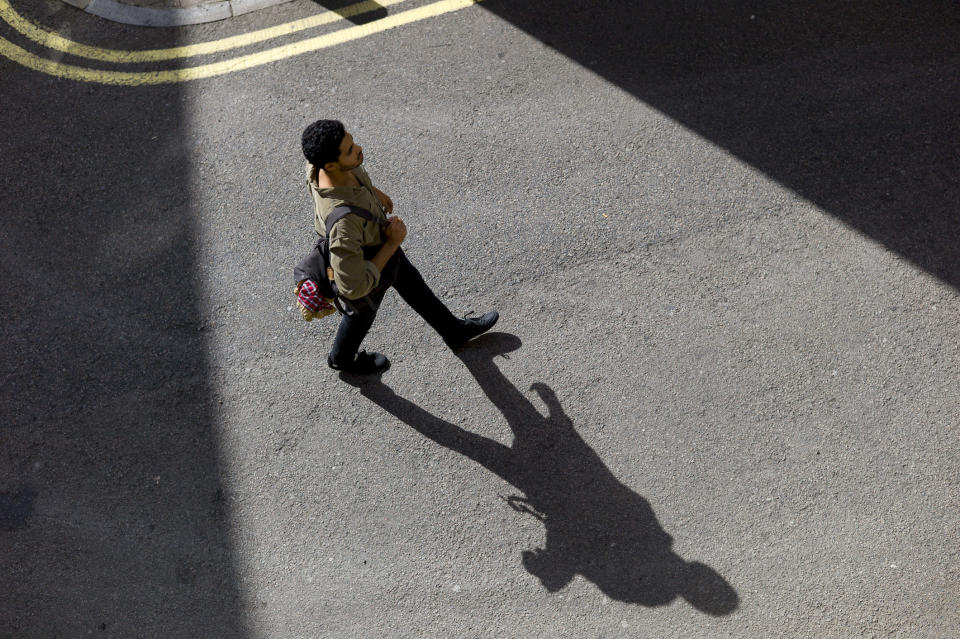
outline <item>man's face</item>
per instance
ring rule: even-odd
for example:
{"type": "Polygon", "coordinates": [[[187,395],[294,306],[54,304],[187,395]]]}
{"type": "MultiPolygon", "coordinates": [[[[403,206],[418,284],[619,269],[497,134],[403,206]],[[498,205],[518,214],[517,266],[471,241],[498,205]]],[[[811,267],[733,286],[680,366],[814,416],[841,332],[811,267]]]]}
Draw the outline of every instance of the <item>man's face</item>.
{"type": "Polygon", "coordinates": [[[363,161],[363,156],[362,147],[354,143],[352,135],[347,131],[340,145],[340,155],[337,162],[341,171],[348,171],[361,165],[363,161]]]}

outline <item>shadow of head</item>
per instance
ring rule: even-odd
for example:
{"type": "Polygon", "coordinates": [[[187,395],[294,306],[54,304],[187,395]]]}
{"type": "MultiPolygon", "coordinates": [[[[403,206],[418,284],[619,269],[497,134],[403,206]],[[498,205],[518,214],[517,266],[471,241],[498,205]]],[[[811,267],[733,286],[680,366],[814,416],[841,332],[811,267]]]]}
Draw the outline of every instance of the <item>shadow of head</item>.
{"type": "Polygon", "coordinates": [[[609,598],[621,602],[652,607],[667,605],[680,596],[700,612],[714,616],[728,615],[738,608],[739,598],[734,588],[713,569],[699,562],[687,562],[664,547],[660,554],[651,554],[649,549],[639,549],[626,545],[618,548],[614,544],[610,552],[598,552],[596,547],[588,560],[571,566],[571,557],[565,554],[570,548],[528,551],[522,553],[522,563],[527,571],[538,578],[548,591],[557,592],[566,586],[576,574],[581,574],[609,598]]]}
{"type": "Polygon", "coordinates": [[[681,596],[696,609],[707,614],[718,616],[730,614],[736,609],[739,603],[739,598],[733,587],[718,573],[710,567],[698,562],[691,562],[686,564],[682,588],[680,592],[681,596]]]}

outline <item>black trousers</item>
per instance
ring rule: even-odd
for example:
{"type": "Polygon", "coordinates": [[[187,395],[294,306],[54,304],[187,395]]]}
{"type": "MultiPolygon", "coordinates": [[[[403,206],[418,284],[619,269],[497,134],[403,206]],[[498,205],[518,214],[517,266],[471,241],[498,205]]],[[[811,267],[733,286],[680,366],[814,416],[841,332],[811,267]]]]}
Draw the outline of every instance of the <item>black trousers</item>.
{"type": "MultiPolygon", "coordinates": [[[[365,298],[353,302],[356,314],[342,316],[329,356],[331,362],[339,366],[346,365],[352,362],[375,319],[380,304],[388,288],[392,286],[406,303],[415,311],[443,338],[453,336],[460,327],[460,322],[429,288],[416,268],[399,248],[385,266],[378,286],[365,298]]],[[[365,252],[367,259],[381,247],[369,247],[365,252]]]]}

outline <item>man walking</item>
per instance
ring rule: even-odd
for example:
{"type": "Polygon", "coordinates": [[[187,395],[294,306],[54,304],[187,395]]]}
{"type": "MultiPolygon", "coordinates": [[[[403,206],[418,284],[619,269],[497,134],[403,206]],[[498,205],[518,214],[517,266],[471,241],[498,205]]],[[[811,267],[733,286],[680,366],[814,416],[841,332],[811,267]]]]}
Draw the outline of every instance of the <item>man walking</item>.
{"type": "Polygon", "coordinates": [[[338,120],[319,120],[306,127],[302,135],[302,149],[307,161],[307,178],[315,209],[315,229],[319,234],[327,235],[326,219],[338,207],[347,205],[363,209],[372,214],[372,221],[352,213],[335,222],[329,233],[330,263],[340,295],[350,301],[356,312],[343,316],[328,357],[328,365],[333,369],[359,374],[382,372],[389,367],[389,360],[380,353],[359,351],[359,346],[370,329],[387,288],[393,286],[408,305],[412,308],[454,349],[490,329],[498,321],[498,312],[491,311],[478,318],[456,318],[431,291],[416,268],[409,262],[400,247],[407,234],[406,226],[398,216],[391,216],[393,205],[391,198],[375,187],[364,168],[362,149],[338,120]]]}

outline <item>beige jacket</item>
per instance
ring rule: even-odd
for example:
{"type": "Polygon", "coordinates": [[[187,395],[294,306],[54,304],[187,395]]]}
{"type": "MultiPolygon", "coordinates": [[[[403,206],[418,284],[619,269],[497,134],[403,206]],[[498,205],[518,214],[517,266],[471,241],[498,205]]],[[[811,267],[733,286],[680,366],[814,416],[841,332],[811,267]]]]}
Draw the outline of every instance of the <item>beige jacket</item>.
{"type": "MultiPolygon", "coordinates": [[[[331,266],[334,272],[334,278],[341,295],[348,299],[358,299],[370,293],[379,284],[380,272],[374,264],[364,258],[363,247],[382,245],[383,241],[379,224],[364,219],[356,215],[348,215],[336,223],[332,229],[329,239],[331,266]]],[[[326,235],[325,222],[327,217],[336,207],[346,204],[357,206],[369,211],[385,222],[386,216],[376,196],[369,176],[362,166],[353,169],[353,173],[361,183],[362,187],[344,187],[322,188],[318,186],[317,169],[307,162],[306,171],[309,189],[315,206],[315,228],[318,234],[326,235]]]]}

